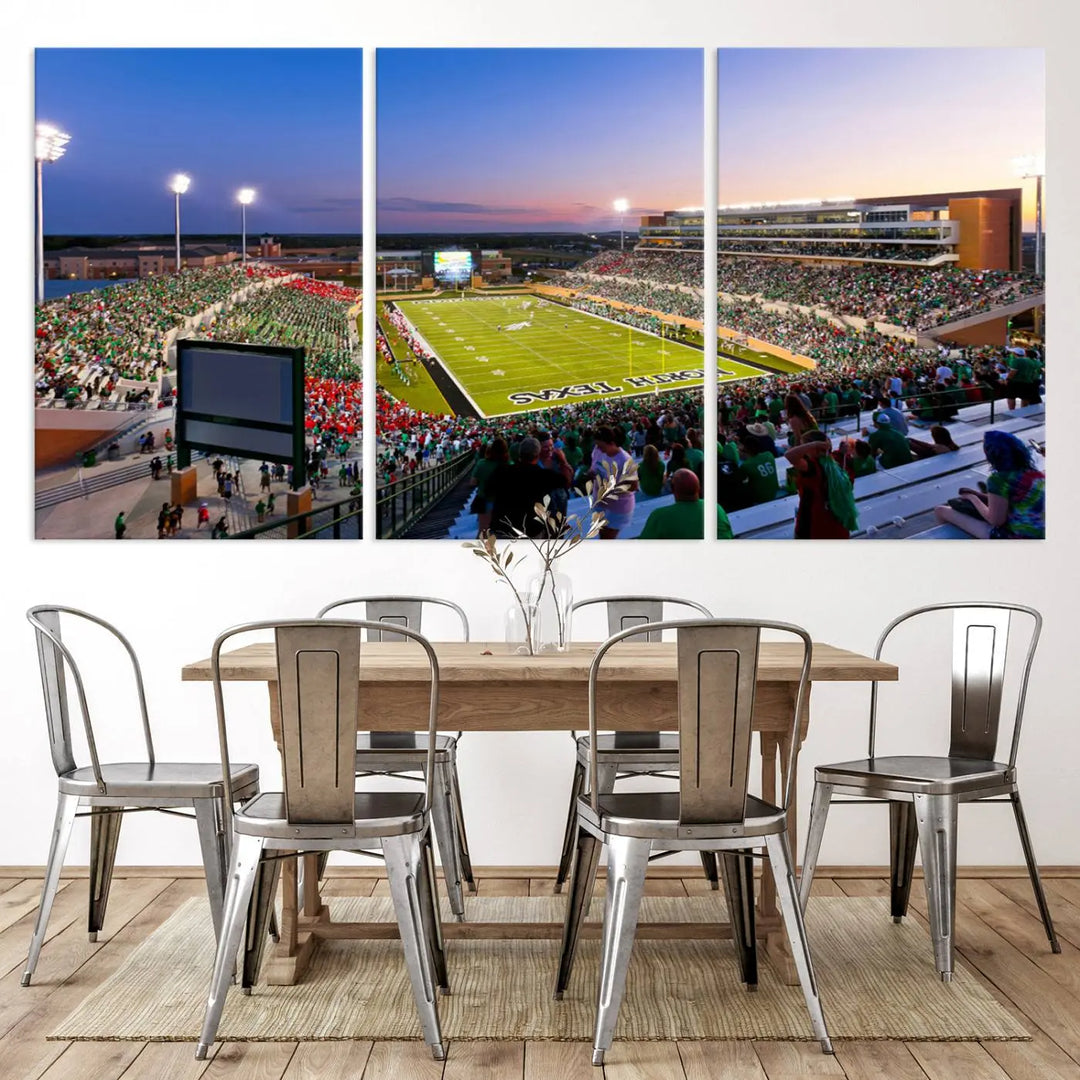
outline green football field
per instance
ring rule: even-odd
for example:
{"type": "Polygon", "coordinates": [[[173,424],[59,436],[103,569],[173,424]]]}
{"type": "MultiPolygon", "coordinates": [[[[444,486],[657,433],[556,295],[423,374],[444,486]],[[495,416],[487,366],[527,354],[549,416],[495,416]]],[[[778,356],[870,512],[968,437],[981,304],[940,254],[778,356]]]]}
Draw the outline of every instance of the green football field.
{"type": "MultiPolygon", "coordinates": [[[[494,416],[563,404],[701,385],[703,376],[700,350],[529,295],[497,297],[400,301],[398,307],[483,415],[494,416]]],[[[720,381],[759,377],[763,372],[722,356],[717,366],[720,381]]]]}

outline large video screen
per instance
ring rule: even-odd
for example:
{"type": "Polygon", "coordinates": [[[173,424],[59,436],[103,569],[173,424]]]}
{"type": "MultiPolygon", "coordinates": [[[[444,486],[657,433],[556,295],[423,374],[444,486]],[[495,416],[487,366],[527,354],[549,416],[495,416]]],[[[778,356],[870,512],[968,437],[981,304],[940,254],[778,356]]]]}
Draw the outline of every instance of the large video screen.
{"type": "Polygon", "coordinates": [[[304,349],[184,340],[177,343],[177,439],[192,448],[293,461],[303,437],[302,400],[304,349]]]}
{"type": "Polygon", "coordinates": [[[472,266],[472,253],[468,251],[435,251],[434,256],[434,275],[437,280],[452,281],[467,281],[471,278],[472,266]]]}

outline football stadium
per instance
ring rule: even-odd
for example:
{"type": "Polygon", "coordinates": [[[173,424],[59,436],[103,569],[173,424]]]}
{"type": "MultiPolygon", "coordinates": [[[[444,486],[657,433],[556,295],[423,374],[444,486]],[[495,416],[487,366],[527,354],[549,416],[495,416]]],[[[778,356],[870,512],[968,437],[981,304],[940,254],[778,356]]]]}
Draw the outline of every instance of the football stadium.
{"type": "MultiPolygon", "coordinates": [[[[958,538],[984,534],[977,514],[963,508],[962,488],[985,495],[1002,470],[1019,473],[1034,490],[1031,534],[1042,531],[1045,366],[1045,299],[1042,273],[1024,263],[1020,188],[721,207],[718,218],[719,428],[717,436],[721,536],[753,538],[958,538]],[[830,473],[848,486],[842,516],[800,517],[808,486],[830,473]],[[807,481],[796,447],[811,430],[825,437],[807,481]]],[[[414,253],[420,295],[388,292],[379,298],[379,462],[384,492],[413,483],[418,470],[462,471],[435,512],[416,520],[384,498],[380,526],[385,535],[470,537],[492,524],[484,486],[499,467],[514,465],[521,440],[535,437],[542,445],[541,465],[570,474],[569,513],[588,510],[579,493],[594,471],[600,430],[632,461],[637,479],[632,511],[615,538],[653,535],[648,517],[679,502],[673,474],[688,466],[703,481],[701,340],[704,278],[702,213],[683,210],[643,218],[630,250],[606,250],[514,293],[488,279],[486,261],[463,252],[414,253]],[[441,282],[437,271],[453,259],[454,274],[441,282]]]]}

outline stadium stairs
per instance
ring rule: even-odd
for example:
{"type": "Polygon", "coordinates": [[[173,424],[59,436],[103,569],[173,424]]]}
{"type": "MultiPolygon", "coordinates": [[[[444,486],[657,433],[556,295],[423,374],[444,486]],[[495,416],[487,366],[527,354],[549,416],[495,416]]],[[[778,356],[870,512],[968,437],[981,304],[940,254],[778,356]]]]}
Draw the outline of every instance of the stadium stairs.
{"type": "MultiPolygon", "coordinates": [[[[977,488],[991,473],[982,449],[982,437],[989,428],[1011,432],[1026,441],[1042,442],[1045,437],[1045,414],[1043,404],[1024,407],[1008,412],[999,402],[997,417],[991,426],[989,403],[980,403],[963,408],[960,419],[946,425],[959,451],[923,459],[892,469],[878,471],[855,482],[855,494],[860,526],[854,537],[873,539],[947,539],[967,537],[961,530],[938,524],[932,510],[957,495],[960,487],[977,488]]],[[[798,496],[792,495],[729,514],[735,538],[782,539],[791,538],[798,496]]],[[[829,432],[834,438],[860,435],[851,422],[830,427],[829,432]]],[[[912,426],[911,435],[929,440],[929,432],[912,426]]]]}
{"type": "MultiPolygon", "coordinates": [[[[470,485],[470,474],[466,473],[459,482],[440,499],[433,503],[420,519],[413,523],[401,536],[405,539],[435,539],[458,535],[452,530],[467,509],[475,492],[470,485]]],[[[473,538],[476,534],[476,515],[470,515],[473,522],[473,532],[468,538],[473,538]]]]}

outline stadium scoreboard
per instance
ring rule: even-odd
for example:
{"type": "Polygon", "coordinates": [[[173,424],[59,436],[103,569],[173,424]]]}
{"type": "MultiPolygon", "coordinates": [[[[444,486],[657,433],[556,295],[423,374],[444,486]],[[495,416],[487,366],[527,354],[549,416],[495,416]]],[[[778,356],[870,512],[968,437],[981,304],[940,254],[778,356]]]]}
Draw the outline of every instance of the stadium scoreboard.
{"type": "Polygon", "coordinates": [[[305,349],[214,341],[181,340],[177,342],[177,388],[176,419],[178,463],[181,468],[189,466],[191,450],[230,454],[292,464],[296,488],[305,481],[304,375],[305,349]]]}
{"type": "Polygon", "coordinates": [[[473,264],[472,251],[449,250],[451,251],[434,251],[434,275],[437,281],[460,283],[468,283],[471,279],[473,264]]]}

